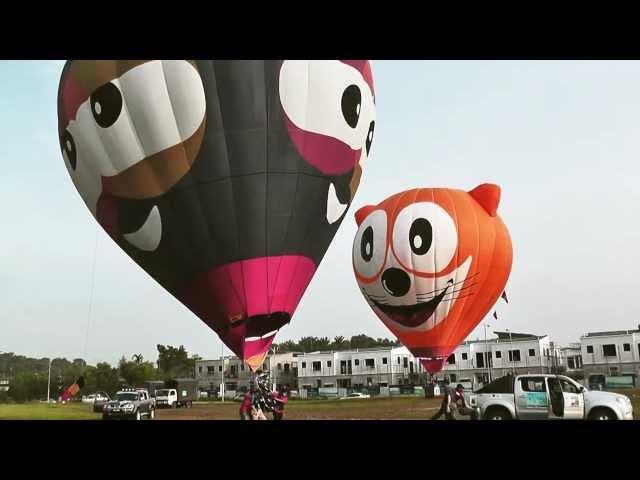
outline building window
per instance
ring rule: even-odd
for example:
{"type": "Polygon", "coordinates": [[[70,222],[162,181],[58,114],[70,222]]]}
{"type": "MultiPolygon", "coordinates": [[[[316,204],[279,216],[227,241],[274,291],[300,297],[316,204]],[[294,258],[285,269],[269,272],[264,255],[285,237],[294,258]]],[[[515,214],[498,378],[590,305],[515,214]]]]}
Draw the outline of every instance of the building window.
{"type": "Polygon", "coordinates": [[[222,372],[222,365],[218,366],[218,371],[221,372],[222,372]]]}
{"type": "Polygon", "coordinates": [[[312,370],[315,371],[320,371],[321,369],[321,362],[319,361],[316,361],[312,362],[312,370]]]}
{"type": "Polygon", "coordinates": [[[512,362],[517,362],[521,361],[520,352],[520,350],[518,349],[516,350],[509,350],[509,361],[512,362]]]}
{"type": "Polygon", "coordinates": [[[501,351],[496,351],[495,353],[496,359],[501,359],[501,351]]]}
{"type": "Polygon", "coordinates": [[[301,362],[301,368],[304,369],[306,368],[306,362],[301,362]]]}
{"type": "Polygon", "coordinates": [[[624,344],[623,345],[623,351],[628,352],[630,352],[631,348],[630,349],[630,344],[626,343],[624,344]]]}
{"type": "Polygon", "coordinates": [[[280,363],[277,364],[277,369],[280,370],[282,370],[282,364],[280,363]]]}
{"type": "Polygon", "coordinates": [[[284,366],[284,371],[285,373],[290,371],[290,365],[289,363],[285,363],[284,366]]]}
{"type": "Polygon", "coordinates": [[[484,356],[483,353],[477,352],[476,355],[476,368],[484,368],[485,364],[484,360],[484,356]]]}
{"type": "Polygon", "coordinates": [[[588,345],[586,348],[587,353],[593,354],[594,352],[593,347],[592,345],[588,345]]]}
{"type": "Polygon", "coordinates": [[[457,380],[456,374],[450,374],[450,381],[452,382],[456,382],[456,378],[457,380]]]}
{"type": "Polygon", "coordinates": [[[603,355],[606,357],[615,357],[616,355],[616,348],[615,344],[607,344],[602,346],[603,350],[603,355]]]}
{"type": "Polygon", "coordinates": [[[365,366],[371,368],[375,367],[375,360],[373,359],[365,359],[365,366]]]}
{"type": "Polygon", "coordinates": [[[467,360],[468,358],[468,357],[467,353],[463,353],[461,354],[462,360],[467,360]]]}
{"type": "Polygon", "coordinates": [[[215,371],[215,366],[208,366],[207,369],[207,373],[209,374],[213,374],[215,371]]]}
{"type": "Polygon", "coordinates": [[[329,369],[332,365],[332,361],[327,361],[327,367],[329,367],[329,369]]]}
{"type": "Polygon", "coordinates": [[[200,365],[198,368],[198,372],[201,373],[202,373],[202,368],[200,365]]]}
{"type": "Polygon", "coordinates": [[[355,366],[359,366],[360,362],[359,363],[359,359],[355,359],[354,362],[355,366]]]}
{"type": "Polygon", "coordinates": [[[408,359],[407,357],[403,357],[403,367],[406,368],[408,367],[408,359]]]}
{"type": "Polygon", "coordinates": [[[573,369],[576,368],[574,359],[573,357],[569,357],[567,361],[568,367],[569,369],[573,369]]]}
{"type": "Polygon", "coordinates": [[[535,356],[535,349],[529,349],[529,356],[531,357],[535,356]]]}
{"type": "Polygon", "coordinates": [[[382,360],[382,362],[385,366],[388,362],[387,361],[387,357],[383,357],[382,360]]]}
{"type": "Polygon", "coordinates": [[[448,357],[447,362],[449,364],[455,364],[456,362],[455,358],[455,354],[452,354],[448,357]]]}

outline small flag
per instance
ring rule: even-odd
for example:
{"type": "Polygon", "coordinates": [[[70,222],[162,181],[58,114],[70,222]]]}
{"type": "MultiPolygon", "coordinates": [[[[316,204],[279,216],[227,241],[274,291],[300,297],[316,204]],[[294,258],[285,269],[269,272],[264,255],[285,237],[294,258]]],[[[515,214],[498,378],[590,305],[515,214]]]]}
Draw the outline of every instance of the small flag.
{"type": "Polygon", "coordinates": [[[493,317],[497,320],[498,316],[497,318],[497,313],[495,310],[493,313],[493,317]]]}
{"type": "Polygon", "coordinates": [[[507,296],[506,294],[506,290],[502,292],[501,299],[502,297],[507,304],[508,302],[507,296]]]}

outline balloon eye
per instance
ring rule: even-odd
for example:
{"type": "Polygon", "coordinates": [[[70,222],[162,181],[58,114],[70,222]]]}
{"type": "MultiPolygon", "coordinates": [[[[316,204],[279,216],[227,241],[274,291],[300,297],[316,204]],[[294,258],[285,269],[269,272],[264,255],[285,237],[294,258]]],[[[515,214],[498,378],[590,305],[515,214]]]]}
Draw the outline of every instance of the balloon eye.
{"type": "Polygon", "coordinates": [[[429,250],[432,243],[432,227],[430,222],[423,218],[418,218],[411,224],[409,235],[410,245],[414,254],[419,255],[425,255],[429,250]]]}
{"type": "Polygon", "coordinates": [[[365,144],[366,144],[366,152],[368,156],[372,144],[374,131],[375,129],[375,121],[372,121],[369,128],[365,144]]]}
{"type": "Polygon", "coordinates": [[[123,99],[119,89],[116,85],[111,82],[100,87],[91,95],[90,99],[93,116],[97,124],[103,128],[108,128],[116,122],[119,117],[122,110],[123,99]]]}
{"type": "Polygon", "coordinates": [[[359,87],[352,84],[345,89],[342,96],[341,105],[343,116],[348,125],[352,128],[356,128],[361,110],[361,93],[359,87]]]}
{"type": "Polygon", "coordinates": [[[70,165],[71,169],[75,171],[77,159],[75,143],[73,137],[66,129],[61,139],[62,149],[64,154],[66,154],[66,157],[70,165]]]}
{"type": "Polygon", "coordinates": [[[368,262],[372,259],[373,255],[373,230],[371,226],[368,226],[363,233],[361,241],[361,255],[364,260],[368,262]]]}

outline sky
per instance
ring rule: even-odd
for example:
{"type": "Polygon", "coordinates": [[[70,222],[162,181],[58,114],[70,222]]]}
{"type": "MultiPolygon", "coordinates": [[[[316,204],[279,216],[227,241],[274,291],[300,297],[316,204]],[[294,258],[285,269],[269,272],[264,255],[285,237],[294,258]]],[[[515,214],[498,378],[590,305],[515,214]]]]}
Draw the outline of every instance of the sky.
{"type": "MultiPolygon", "coordinates": [[[[393,193],[416,187],[445,187],[469,190],[486,181],[502,187],[502,198],[498,211],[509,230],[514,248],[514,264],[507,288],[510,304],[497,303],[498,320],[489,315],[468,338],[482,338],[486,322],[492,330],[547,334],[558,343],[576,342],[584,332],[636,328],[640,321],[640,303],[637,298],[640,233],[640,189],[636,186],[640,173],[640,61],[378,61],[371,61],[376,90],[377,113],[375,139],[355,200],[302,299],[291,323],[280,330],[276,342],[308,336],[348,337],[362,333],[375,337],[393,337],[360,295],[351,266],[351,248],[356,229],[353,213],[363,205],[376,204],[393,193]]],[[[0,350],[36,357],[60,356],[113,363],[123,355],[142,353],[146,359],[157,359],[156,344],[181,345],[207,359],[221,355],[222,343],[214,332],[166,292],[119,249],[93,219],[70,180],[58,147],[56,97],[63,61],[0,61],[0,166],[0,350]]]]}

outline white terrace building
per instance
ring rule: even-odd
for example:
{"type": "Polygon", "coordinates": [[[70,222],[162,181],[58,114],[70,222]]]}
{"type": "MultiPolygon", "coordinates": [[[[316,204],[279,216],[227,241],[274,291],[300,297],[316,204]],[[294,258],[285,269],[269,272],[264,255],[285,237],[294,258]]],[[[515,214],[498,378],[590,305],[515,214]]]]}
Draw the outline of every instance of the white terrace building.
{"type": "Polygon", "coordinates": [[[637,380],[640,375],[640,327],[636,330],[625,330],[587,333],[581,337],[581,353],[584,367],[585,379],[590,375],[600,374],[606,376],[633,376],[637,386],[637,380]]]}
{"type": "Polygon", "coordinates": [[[547,373],[560,368],[560,354],[547,335],[541,336],[511,332],[492,332],[498,337],[486,340],[469,340],[460,345],[448,359],[443,371],[454,382],[463,379],[471,380],[476,385],[482,384],[509,373],[519,374],[528,373],[547,373]]]}
{"type": "MultiPolygon", "coordinates": [[[[199,390],[204,392],[217,393],[224,378],[226,393],[248,390],[252,378],[251,371],[238,356],[225,356],[224,359],[202,360],[196,361],[195,374],[198,384],[199,390]]],[[[266,357],[262,367],[262,371],[269,371],[272,380],[277,386],[287,384],[293,389],[297,384],[297,357],[299,353],[293,353],[271,354],[266,357]]]]}
{"type": "Polygon", "coordinates": [[[378,347],[371,348],[336,351],[317,352],[302,354],[297,357],[298,365],[298,383],[299,389],[311,390],[322,388],[358,389],[373,387],[385,387],[408,384],[419,384],[419,375],[424,373],[424,369],[405,347],[378,347]]]}

